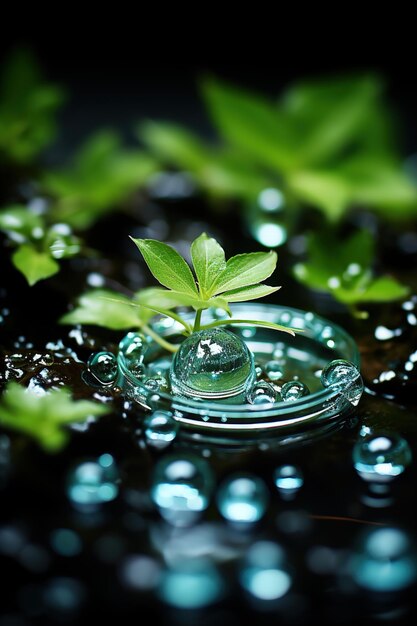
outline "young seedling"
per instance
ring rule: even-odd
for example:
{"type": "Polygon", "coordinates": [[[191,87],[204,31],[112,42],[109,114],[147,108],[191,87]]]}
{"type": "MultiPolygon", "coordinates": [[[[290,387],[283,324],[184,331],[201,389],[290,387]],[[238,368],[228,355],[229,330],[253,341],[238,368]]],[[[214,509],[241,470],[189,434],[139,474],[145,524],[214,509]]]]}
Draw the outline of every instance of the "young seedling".
{"type": "Polygon", "coordinates": [[[71,324],[95,324],[116,330],[140,328],[167,350],[174,352],[179,348],[156,333],[148,323],[157,314],[169,317],[178,322],[185,337],[201,330],[230,325],[262,326],[294,335],[294,329],[264,320],[242,319],[233,318],[229,304],[262,298],[276,292],[280,287],[267,285],[262,282],[273,274],[277,263],[277,255],[274,251],[239,254],[226,260],[224,250],[214,238],[203,233],[191,243],[191,256],[194,273],[183,257],[172,247],[160,241],[148,239],[132,239],[140,251],[150,271],[162,286],[143,289],[130,298],[108,290],[93,290],[81,296],[77,307],[62,318],[60,323],[71,324]],[[203,312],[212,308],[223,309],[230,318],[203,321],[203,312]],[[189,314],[183,316],[183,311],[192,308],[196,314],[191,323],[189,314]]]}

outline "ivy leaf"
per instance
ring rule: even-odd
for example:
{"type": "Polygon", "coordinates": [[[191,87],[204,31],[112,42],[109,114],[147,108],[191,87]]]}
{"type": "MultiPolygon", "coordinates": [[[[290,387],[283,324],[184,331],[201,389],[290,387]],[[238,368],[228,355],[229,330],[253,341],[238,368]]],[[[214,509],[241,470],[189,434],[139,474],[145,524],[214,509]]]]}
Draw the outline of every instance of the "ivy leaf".
{"type": "Polygon", "coordinates": [[[49,391],[43,395],[39,395],[14,382],[10,382],[7,387],[0,402],[0,424],[6,428],[19,432],[31,437],[47,452],[56,453],[66,444],[69,438],[69,432],[66,426],[71,423],[84,421],[91,416],[100,416],[109,412],[110,408],[102,404],[85,400],[73,400],[69,391],[63,388],[49,391]]]}
{"type": "Polygon", "coordinates": [[[96,289],[88,292],[80,296],[76,307],[71,311],[67,313],[60,319],[60,323],[73,325],[80,324],[100,326],[114,330],[125,330],[139,327],[155,314],[142,308],[138,308],[132,307],[132,299],[113,291],[102,289],[96,289]]]}
{"type": "Polygon", "coordinates": [[[50,252],[40,251],[30,244],[21,244],[12,256],[12,261],[14,265],[26,278],[30,286],[32,286],[41,280],[51,277],[59,271],[59,264],[51,257],[50,252]]]}
{"type": "Polygon", "coordinates": [[[174,248],[160,241],[148,239],[135,239],[131,237],[132,241],[136,244],[153,276],[163,285],[175,291],[179,291],[193,295],[199,295],[192,272],[186,262],[174,248]]]}
{"type": "Polygon", "coordinates": [[[202,233],[199,237],[194,240],[191,246],[191,255],[194,268],[202,294],[211,295],[211,288],[218,276],[226,267],[225,254],[223,249],[217,241],[213,238],[209,237],[206,233],[202,233]]]}
{"type": "Polygon", "coordinates": [[[203,326],[202,328],[206,329],[213,328],[219,326],[223,326],[244,325],[251,326],[253,325],[268,328],[279,331],[288,333],[294,336],[296,332],[300,332],[300,329],[293,328],[262,320],[244,319],[237,319],[233,318],[230,320],[217,320],[217,321],[203,326]]]}
{"type": "Polygon", "coordinates": [[[339,221],[344,214],[352,199],[352,187],[350,182],[340,172],[320,170],[298,170],[289,174],[288,179],[288,184],[291,191],[304,203],[315,207],[322,211],[327,218],[333,222],[339,221]]]}
{"type": "Polygon", "coordinates": [[[227,262],[225,270],[218,276],[213,285],[212,290],[214,295],[259,283],[266,279],[274,272],[277,261],[277,254],[272,251],[268,252],[260,252],[240,254],[230,258],[227,262]]]}

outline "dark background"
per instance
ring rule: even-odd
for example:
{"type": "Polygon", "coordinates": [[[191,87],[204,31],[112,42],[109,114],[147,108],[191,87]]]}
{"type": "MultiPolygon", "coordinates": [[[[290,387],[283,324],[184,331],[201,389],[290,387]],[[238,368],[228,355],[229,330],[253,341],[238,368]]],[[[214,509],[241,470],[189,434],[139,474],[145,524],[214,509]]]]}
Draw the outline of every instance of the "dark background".
{"type": "MultiPolygon", "coordinates": [[[[403,148],[405,156],[417,150],[417,130],[416,126],[417,94],[412,52],[387,43],[386,55],[380,55],[370,40],[366,45],[367,53],[362,50],[355,35],[342,55],[330,40],[322,53],[317,52],[317,41],[312,46],[304,39],[298,40],[295,33],[291,48],[280,39],[282,32],[278,30],[276,41],[266,35],[263,43],[253,39],[229,44],[228,53],[224,53],[214,30],[209,52],[204,52],[194,42],[199,33],[194,30],[193,37],[179,31],[176,38],[174,31],[167,37],[158,31],[158,23],[147,24],[148,31],[138,21],[136,34],[117,30],[117,38],[103,34],[98,25],[81,33],[63,16],[61,36],[57,25],[40,32],[36,26],[26,32],[3,32],[0,45],[0,58],[17,45],[27,45],[38,59],[48,79],[67,88],[68,100],[60,115],[60,133],[50,157],[60,161],[93,130],[110,127],[120,130],[127,142],[134,142],[133,127],[144,118],[177,121],[197,130],[209,138],[214,135],[199,92],[199,78],[206,75],[213,75],[242,87],[274,98],[295,80],[325,76],[339,76],[355,72],[377,72],[385,79],[387,98],[397,113],[403,130],[403,148]]],[[[135,17],[126,15],[126,21],[136,24],[135,17]]]]}

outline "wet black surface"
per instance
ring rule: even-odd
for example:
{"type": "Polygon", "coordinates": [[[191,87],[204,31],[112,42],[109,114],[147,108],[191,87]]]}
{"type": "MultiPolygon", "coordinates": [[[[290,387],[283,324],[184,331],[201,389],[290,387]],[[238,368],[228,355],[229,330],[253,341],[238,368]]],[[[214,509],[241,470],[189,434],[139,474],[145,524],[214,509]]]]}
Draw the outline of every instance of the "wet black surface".
{"type": "MultiPolygon", "coordinates": [[[[161,452],[145,445],[141,428],[144,415],[118,395],[86,385],[82,376],[89,356],[100,349],[114,351],[123,334],[92,327],[83,329],[57,325],[57,320],[89,285],[92,273],[103,275],[106,286],[132,291],[148,284],[150,277],[128,235],[156,237],[175,244],[185,254],[190,241],[204,229],[220,240],[228,255],[258,249],[244,230],[238,213],[232,211],[223,217],[212,213],[198,197],[175,203],[150,202],[145,195],[138,197],[130,217],[112,216],[99,224],[89,233],[89,241],[102,252],[103,258],[65,261],[60,274],[29,289],[22,278],[11,266],[4,242],[1,247],[1,315],[2,385],[12,378],[27,386],[34,378],[46,387],[69,386],[76,398],[100,399],[112,403],[113,411],[81,432],[73,430],[69,446],[58,455],[47,455],[26,438],[4,431],[0,456],[0,493],[1,497],[0,550],[3,574],[0,626],[96,623],[109,617],[123,623],[138,622],[147,611],[146,623],[177,624],[295,624],[408,623],[417,616],[416,585],[396,593],[373,593],[359,589],[351,579],[347,565],[364,532],[383,526],[401,528],[416,540],[417,468],[415,461],[380,494],[355,472],[351,454],[362,426],[378,432],[395,432],[405,437],[417,459],[417,375],[409,356],[417,351],[417,328],[411,315],[415,302],[373,306],[368,320],[355,320],[324,298],[307,292],[292,281],[288,271],[293,260],[287,250],[279,253],[277,276],[283,287],[269,302],[310,309],[345,327],[358,342],[362,357],[362,371],[367,389],[354,413],[334,430],[297,446],[261,445],[239,452],[230,448],[187,443],[181,432],[169,449],[161,452]],[[264,479],[269,492],[269,505],[265,516],[254,528],[235,530],[222,519],[214,497],[197,526],[176,530],[163,521],[149,498],[149,490],[154,464],[168,452],[190,450],[206,458],[214,473],[216,486],[235,471],[248,471],[264,479]],[[212,554],[224,579],[224,597],[214,605],[198,610],[180,610],[159,599],[154,589],[135,589],[125,581],[126,562],[134,555],[150,557],[163,569],[171,548],[196,545],[212,554]],[[287,553],[293,577],[292,589],[276,603],[254,603],[239,585],[240,562],[248,547],[261,538],[280,543],[287,553]],[[119,467],[121,478],[119,497],[91,514],[75,510],[66,496],[66,477],[75,462],[110,452],[119,467]],[[278,493],[273,480],[274,468],[286,463],[300,466],[306,481],[295,498],[286,500],[278,493]],[[78,555],[62,556],[54,550],[50,535],[58,528],[72,529],[82,541],[78,555]],[[379,327],[399,331],[391,339],[377,340],[375,330],[379,327]],[[68,604],[53,590],[61,584],[71,595],[68,604]],[[216,540],[207,541],[206,529],[212,529],[216,540]]],[[[396,272],[409,278],[414,257],[398,258],[396,272]]]]}

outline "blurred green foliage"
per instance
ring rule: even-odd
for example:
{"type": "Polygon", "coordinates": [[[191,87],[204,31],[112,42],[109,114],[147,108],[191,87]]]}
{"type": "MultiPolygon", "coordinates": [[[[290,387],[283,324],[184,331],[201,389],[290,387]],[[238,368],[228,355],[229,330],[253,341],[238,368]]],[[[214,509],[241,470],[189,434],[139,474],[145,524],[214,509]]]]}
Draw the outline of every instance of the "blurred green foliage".
{"type": "Polygon", "coordinates": [[[41,153],[54,139],[57,131],[57,112],[65,100],[65,91],[62,87],[50,84],[45,81],[39,66],[30,50],[23,48],[17,48],[10,53],[9,58],[5,61],[0,78],[0,161],[9,161],[21,164],[28,164],[41,153]]]}
{"type": "Polygon", "coordinates": [[[64,90],[45,82],[38,64],[29,50],[17,49],[10,56],[4,66],[0,95],[0,167],[2,162],[35,166],[37,172],[34,176],[39,197],[43,203],[41,212],[31,204],[13,204],[0,209],[0,228],[6,235],[13,250],[12,263],[26,278],[30,286],[59,272],[59,261],[77,255],[86,250],[77,234],[89,228],[99,219],[109,212],[121,209],[135,190],[140,188],[157,168],[156,160],[139,149],[126,149],[118,133],[108,130],[101,130],[89,138],[74,155],[71,163],[65,167],[45,170],[42,163],[42,151],[50,145],[56,134],[56,112],[64,100],[64,90]]]}
{"type": "Polygon", "coordinates": [[[70,433],[68,426],[72,423],[86,421],[88,417],[104,415],[110,411],[110,407],[101,403],[84,400],[74,400],[68,390],[64,388],[54,389],[41,395],[25,388],[15,382],[10,382],[2,396],[0,407],[0,422],[1,426],[33,438],[46,452],[53,453],[59,452],[68,442],[70,433]]]}
{"type": "Polygon", "coordinates": [[[302,283],[311,288],[331,294],[334,298],[349,308],[354,315],[366,317],[366,312],[358,310],[358,304],[377,302],[385,302],[401,299],[407,296],[409,292],[409,288],[390,276],[376,276],[374,269],[375,243],[372,234],[365,230],[361,230],[354,233],[343,241],[335,237],[332,232],[311,233],[308,239],[308,263],[298,263],[293,267],[294,276],[302,283]]]}
{"type": "Polygon", "coordinates": [[[139,126],[138,135],[157,156],[167,163],[190,171],[204,190],[210,195],[238,197],[250,201],[266,187],[277,187],[285,194],[292,208],[309,206],[319,210],[331,222],[339,221],[350,209],[357,207],[376,210],[388,219],[401,219],[417,212],[417,187],[406,174],[400,149],[397,143],[399,134],[395,117],[388,106],[383,81],[379,76],[367,74],[301,82],[291,87],[275,102],[217,80],[209,79],[202,82],[202,94],[212,120],[219,133],[220,145],[213,147],[187,130],[164,122],[146,121],[139,126]]]}

